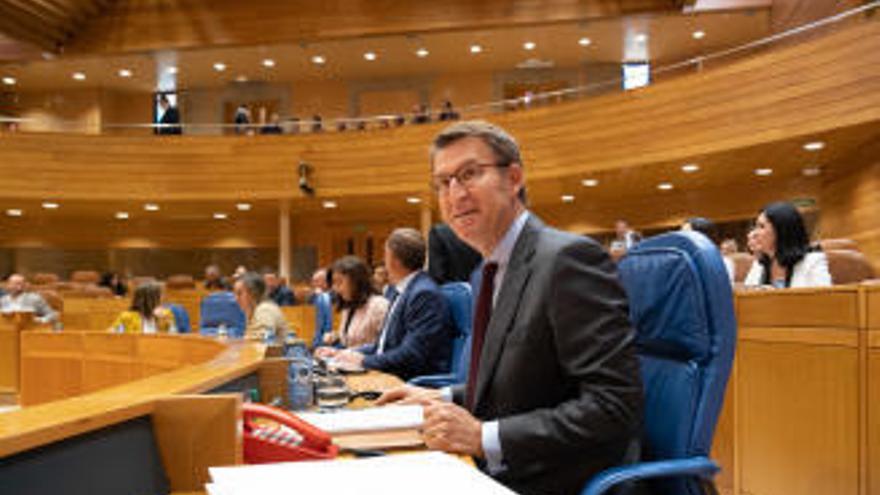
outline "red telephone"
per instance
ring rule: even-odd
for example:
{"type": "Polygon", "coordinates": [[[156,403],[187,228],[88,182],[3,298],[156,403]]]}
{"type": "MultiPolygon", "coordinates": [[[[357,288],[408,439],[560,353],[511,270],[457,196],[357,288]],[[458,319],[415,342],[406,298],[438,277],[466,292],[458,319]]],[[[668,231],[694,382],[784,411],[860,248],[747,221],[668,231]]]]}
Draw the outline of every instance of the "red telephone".
{"type": "Polygon", "coordinates": [[[243,408],[244,438],[243,443],[244,463],[249,464],[310,460],[333,459],[338,455],[338,447],[332,443],[330,435],[286,411],[268,405],[253,403],[244,403],[243,408]],[[256,418],[261,422],[255,423],[256,418]]]}

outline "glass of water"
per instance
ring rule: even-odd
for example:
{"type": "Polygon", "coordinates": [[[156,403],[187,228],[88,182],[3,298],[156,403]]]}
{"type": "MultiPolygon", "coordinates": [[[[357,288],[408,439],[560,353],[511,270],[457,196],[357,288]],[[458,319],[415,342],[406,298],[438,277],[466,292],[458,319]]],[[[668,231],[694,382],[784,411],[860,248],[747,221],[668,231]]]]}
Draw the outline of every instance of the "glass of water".
{"type": "Polygon", "coordinates": [[[342,376],[336,375],[330,375],[319,377],[316,382],[316,402],[318,407],[323,410],[330,410],[342,408],[348,404],[351,392],[342,376]]]}

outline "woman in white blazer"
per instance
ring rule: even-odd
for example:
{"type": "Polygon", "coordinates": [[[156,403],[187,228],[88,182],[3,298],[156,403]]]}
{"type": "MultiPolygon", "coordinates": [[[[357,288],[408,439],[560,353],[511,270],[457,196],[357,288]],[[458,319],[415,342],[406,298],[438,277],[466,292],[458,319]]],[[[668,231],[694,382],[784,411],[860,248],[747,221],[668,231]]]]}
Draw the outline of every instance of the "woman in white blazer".
{"type": "Polygon", "coordinates": [[[832,282],[825,253],[812,250],[801,215],[794,206],[786,202],[775,202],[762,209],[756,221],[755,229],[749,234],[754,238],[756,259],[753,263],[744,283],[746,287],[769,286],[780,288],[811,287],[831,286],[832,282]]]}

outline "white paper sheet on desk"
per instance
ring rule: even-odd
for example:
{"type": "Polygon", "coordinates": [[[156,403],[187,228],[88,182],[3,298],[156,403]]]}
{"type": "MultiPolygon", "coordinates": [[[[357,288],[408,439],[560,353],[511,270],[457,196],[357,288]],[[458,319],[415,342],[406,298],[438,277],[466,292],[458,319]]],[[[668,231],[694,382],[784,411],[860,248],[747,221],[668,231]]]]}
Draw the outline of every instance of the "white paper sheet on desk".
{"type": "Polygon", "coordinates": [[[309,423],[331,434],[400,430],[420,428],[424,422],[422,406],[416,405],[395,406],[389,406],[350,410],[342,410],[326,413],[294,413],[299,417],[309,423]]]}
{"type": "Polygon", "coordinates": [[[437,452],[421,453],[394,455],[366,459],[300,462],[217,468],[208,468],[213,481],[212,490],[219,488],[222,495],[286,495],[314,490],[329,494],[388,495],[434,494],[441,495],[472,493],[491,495],[510,495],[514,493],[456,457],[437,452]]]}

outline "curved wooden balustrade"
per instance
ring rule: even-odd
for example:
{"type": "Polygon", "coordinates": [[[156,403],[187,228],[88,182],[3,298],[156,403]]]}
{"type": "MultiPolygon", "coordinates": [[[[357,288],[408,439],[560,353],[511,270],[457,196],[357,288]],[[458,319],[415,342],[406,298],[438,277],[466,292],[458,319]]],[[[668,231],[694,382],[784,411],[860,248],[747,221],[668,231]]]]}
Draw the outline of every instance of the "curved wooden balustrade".
{"type": "MultiPolygon", "coordinates": [[[[523,144],[531,184],[606,170],[637,167],[738,150],[880,121],[880,80],[875,75],[880,63],[880,24],[867,20],[861,24],[793,46],[777,49],[715,69],[662,82],[639,90],[495,116],[491,119],[508,128],[523,144]]],[[[315,166],[314,185],[322,196],[356,196],[427,192],[427,145],[441,124],[435,124],[353,134],[235,137],[132,137],[45,135],[0,135],[0,181],[5,198],[109,199],[220,200],[243,196],[253,199],[299,198],[296,168],[301,158],[315,166]]]]}
{"type": "Polygon", "coordinates": [[[27,407],[0,415],[0,458],[113,424],[152,413],[158,400],[172,395],[202,393],[256,371],[264,357],[264,345],[239,341],[224,343],[195,336],[128,335],[82,332],[70,333],[24,332],[22,336],[23,382],[22,400],[26,406],[35,393],[38,400],[62,395],[70,398],[27,407]],[[108,386],[92,393],[76,394],[108,386]]]}

